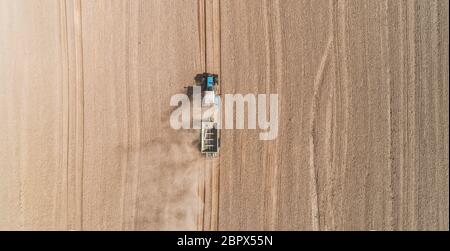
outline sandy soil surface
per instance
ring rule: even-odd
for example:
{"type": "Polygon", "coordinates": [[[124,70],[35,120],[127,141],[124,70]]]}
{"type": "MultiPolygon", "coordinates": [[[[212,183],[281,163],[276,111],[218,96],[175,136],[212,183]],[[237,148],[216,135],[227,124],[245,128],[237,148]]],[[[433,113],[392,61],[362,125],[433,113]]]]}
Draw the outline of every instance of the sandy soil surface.
{"type": "Polygon", "coordinates": [[[0,230],[76,229],[91,230],[217,230],[449,230],[448,63],[448,1],[330,0],[186,0],[100,1],[96,0],[26,1],[0,0],[0,173],[0,230]],[[184,92],[184,87],[193,84],[194,75],[205,71],[220,73],[220,93],[277,93],[279,97],[279,136],[273,141],[259,141],[260,130],[222,130],[222,149],[218,158],[207,161],[198,151],[199,132],[195,130],[174,130],[169,127],[169,115],[174,108],[169,105],[171,95],[184,92]]]}
{"type": "Polygon", "coordinates": [[[403,229],[448,229],[448,2],[438,1],[223,1],[221,5],[222,82],[223,92],[261,93],[278,93],[280,97],[280,135],[275,142],[260,142],[256,131],[224,131],[220,167],[219,229],[228,229],[394,230],[403,229]]]}

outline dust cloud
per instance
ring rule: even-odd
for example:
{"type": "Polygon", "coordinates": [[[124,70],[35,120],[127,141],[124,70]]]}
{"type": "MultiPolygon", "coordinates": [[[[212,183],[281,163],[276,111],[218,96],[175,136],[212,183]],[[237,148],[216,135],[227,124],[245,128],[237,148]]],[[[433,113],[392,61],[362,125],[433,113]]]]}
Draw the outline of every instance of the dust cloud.
{"type": "Polygon", "coordinates": [[[204,204],[201,197],[200,186],[204,184],[202,168],[204,167],[204,159],[199,150],[200,138],[199,140],[200,130],[176,130],[169,127],[169,118],[172,111],[167,111],[163,116],[162,124],[163,128],[148,142],[142,155],[145,165],[141,167],[145,173],[139,175],[140,179],[139,183],[140,191],[150,191],[139,195],[137,201],[137,207],[139,210],[136,215],[137,229],[180,230],[197,230],[198,222],[204,204]]]}

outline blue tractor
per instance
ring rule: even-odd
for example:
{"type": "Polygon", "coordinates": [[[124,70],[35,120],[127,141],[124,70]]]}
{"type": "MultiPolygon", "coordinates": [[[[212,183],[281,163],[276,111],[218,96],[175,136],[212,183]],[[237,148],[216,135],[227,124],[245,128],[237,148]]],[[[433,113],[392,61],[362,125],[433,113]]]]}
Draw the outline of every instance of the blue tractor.
{"type": "Polygon", "coordinates": [[[208,110],[212,111],[209,116],[205,117],[202,115],[200,140],[201,144],[201,153],[205,154],[207,158],[208,157],[213,157],[217,156],[219,150],[220,144],[220,130],[219,126],[220,114],[220,98],[217,93],[218,93],[218,75],[214,74],[205,73],[197,75],[196,79],[198,84],[201,85],[202,95],[202,113],[204,110],[208,110]]]}

